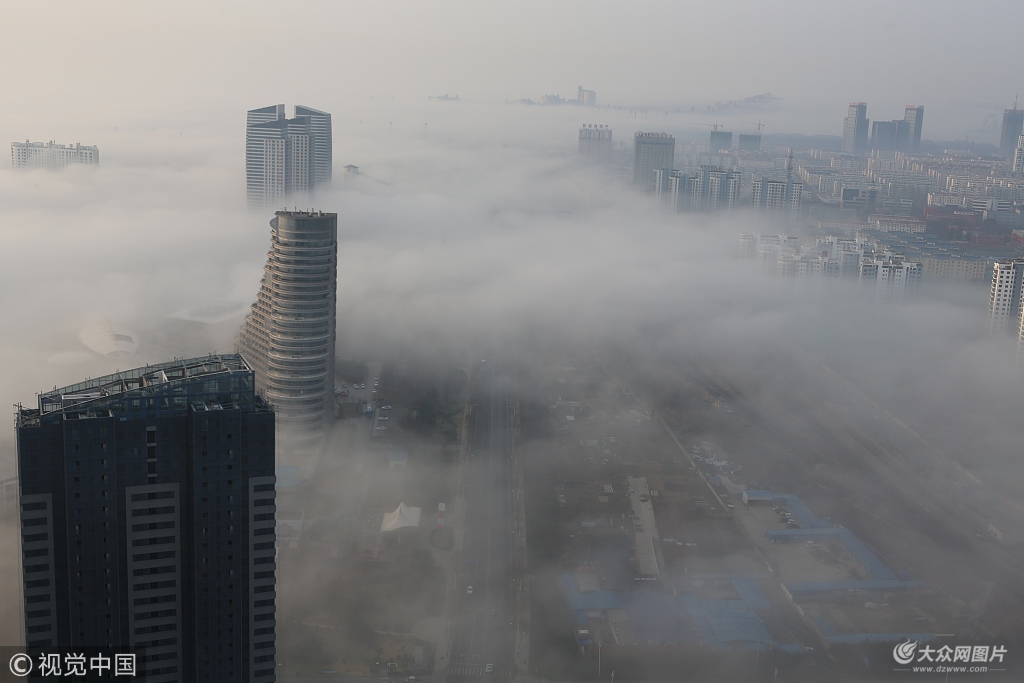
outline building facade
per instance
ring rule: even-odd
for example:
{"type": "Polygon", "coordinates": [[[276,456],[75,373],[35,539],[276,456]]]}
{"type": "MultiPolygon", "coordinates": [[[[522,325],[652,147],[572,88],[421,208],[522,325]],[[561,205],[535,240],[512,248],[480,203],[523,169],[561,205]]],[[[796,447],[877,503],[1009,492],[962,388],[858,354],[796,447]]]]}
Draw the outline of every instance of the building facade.
{"type": "Polygon", "coordinates": [[[585,124],[579,129],[578,150],[579,158],[587,165],[606,165],[611,162],[612,152],[612,130],[608,125],[590,124],[585,124]]]}
{"type": "Polygon", "coordinates": [[[673,136],[665,133],[652,133],[636,132],[634,140],[634,162],[633,185],[648,192],[654,192],[654,171],[662,169],[672,169],[674,165],[675,141],[673,136]]]}
{"type": "Polygon", "coordinates": [[[852,102],[849,106],[847,117],[844,121],[843,138],[843,151],[848,154],[864,154],[868,148],[869,123],[866,114],[867,104],[862,102],[852,102]]]}
{"type": "Polygon", "coordinates": [[[12,167],[16,169],[25,169],[42,168],[50,170],[58,170],[72,164],[99,165],[99,152],[97,146],[82,145],[78,143],[74,145],[61,145],[52,141],[45,143],[27,141],[23,142],[11,142],[12,167]]]}
{"type": "Polygon", "coordinates": [[[26,638],[29,648],[98,646],[127,647],[144,653],[137,665],[148,682],[275,681],[275,540],[274,411],[255,389],[254,372],[239,355],[177,360],[118,373],[40,394],[37,408],[17,407],[16,424],[19,466],[26,638]]]}
{"type": "Polygon", "coordinates": [[[319,438],[332,412],[335,356],[337,265],[337,213],[277,211],[271,223],[271,246],[257,298],[240,331],[237,347],[254,369],[257,386],[276,407],[280,431],[294,439],[312,441],[319,438]]]}
{"type": "Polygon", "coordinates": [[[331,114],[300,105],[296,106],[296,117],[289,119],[285,116],[285,105],[281,104],[247,111],[246,140],[246,185],[248,205],[253,208],[281,205],[289,194],[296,192],[312,192],[316,187],[330,182],[332,177],[332,131],[331,114]]]}

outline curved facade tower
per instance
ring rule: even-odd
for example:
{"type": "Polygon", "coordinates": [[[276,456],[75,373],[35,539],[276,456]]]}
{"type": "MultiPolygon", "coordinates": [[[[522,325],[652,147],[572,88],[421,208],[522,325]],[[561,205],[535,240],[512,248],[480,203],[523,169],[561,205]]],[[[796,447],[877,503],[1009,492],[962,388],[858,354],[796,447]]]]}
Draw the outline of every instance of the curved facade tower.
{"type": "Polygon", "coordinates": [[[271,245],[258,297],[240,332],[237,348],[255,371],[257,385],[276,408],[279,433],[306,440],[317,439],[331,415],[333,396],[336,328],[337,244],[337,213],[278,211],[271,223],[271,245]]]}

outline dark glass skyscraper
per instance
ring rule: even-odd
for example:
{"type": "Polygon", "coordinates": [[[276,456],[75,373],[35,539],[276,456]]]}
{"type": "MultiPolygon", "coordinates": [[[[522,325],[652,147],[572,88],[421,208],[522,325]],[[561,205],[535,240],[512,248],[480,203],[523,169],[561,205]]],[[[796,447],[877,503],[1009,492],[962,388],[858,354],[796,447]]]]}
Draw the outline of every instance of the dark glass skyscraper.
{"type": "Polygon", "coordinates": [[[674,137],[665,133],[654,133],[636,132],[634,140],[634,161],[633,184],[647,192],[654,192],[654,171],[665,169],[670,171],[674,165],[674,137]]]}
{"type": "Polygon", "coordinates": [[[848,115],[844,121],[843,142],[843,151],[850,154],[864,154],[868,148],[869,123],[866,114],[867,104],[862,102],[851,102],[848,111],[848,115]]]}
{"type": "Polygon", "coordinates": [[[39,394],[37,408],[18,406],[16,417],[21,514],[26,636],[29,647],[106,645],[136,649],[144,654],[139,664],[149,682],[275,681],[275,415],[269,404],[255,391],[254,373],[239,355],[228,355],[175,361],[114,374],[39,394]]]}
{"type": "Polygon", "coordinates": [[[909,124],[908,137],[908,147],[909,151],[917,151],[920,147],[922,127],[923,127],[924,106],[920,105],[907,105],[905,109],[905,121],[909,124]]]}
{"type": "Polygon", "coordinates": [[[1015,101],[1014,108],[1004,110],[1000,142],[1000,148],[1003,153],[1012,156],[1017,145],[1018,139],[1024,130],[1024,109],[1018,109],[1015,101]]]}

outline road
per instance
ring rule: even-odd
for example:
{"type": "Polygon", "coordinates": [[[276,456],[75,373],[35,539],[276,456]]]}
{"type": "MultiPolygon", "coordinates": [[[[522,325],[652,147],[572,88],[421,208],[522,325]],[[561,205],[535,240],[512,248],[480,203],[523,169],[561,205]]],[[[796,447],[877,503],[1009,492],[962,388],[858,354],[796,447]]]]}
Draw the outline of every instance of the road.
{"type": "Polygon", "coordinates": [[[515,547],[512,507],[513,396],[509,373],[504,367],[483,364],[477,373],[471,401],[469,456],[465,475],[466,526],[463,544],[461,572],[457,587],[450,661],[447,680],[451,682],[510,677],[514,675],[517,628],[516,607],[516,574],[513,561],[515,547]],[[494,668],[491,674],[484,673],[488,664],[494,668]]]}

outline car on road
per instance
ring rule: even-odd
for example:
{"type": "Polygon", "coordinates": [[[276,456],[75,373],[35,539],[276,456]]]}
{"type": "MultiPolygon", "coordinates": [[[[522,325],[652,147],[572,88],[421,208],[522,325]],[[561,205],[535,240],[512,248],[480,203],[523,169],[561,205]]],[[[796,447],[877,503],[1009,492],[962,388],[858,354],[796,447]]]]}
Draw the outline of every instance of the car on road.
{"type": "Polygon", "coordinates": [[[492,664],[487,664],[485,667],[485,673],[488,674],[492,674],[494,669],[492,664]]]}
{"type": "Polygon", "coordinates": [[[489,612],[490,616],[494,616],[496,612],[494,608],[491,608],[489,612]]]}
{"type": "Polygon", "coordinates": [[[379,426],[375,429],[377,429],[377,431],[385,431],[387,430],[387,426],[379,426]]]}
{"type": "Polygon", "coordinates": [[[390,410],[393,408],[389,405],[386,405],[381,407],[381,410],[390,410]]]}
{"type": "Polygon", "coordinates": [[[467,592],[466,590],[467,595],[472,595],[473,593],[473,586],[471,585],[470,584],[467,588],[467,592]]]}
{"type": "Polygon", "coordinates": [[[389,420],[388,416],[380,416],[379,415],[378,420],[384,421],[388,421],[389,420]]]}

